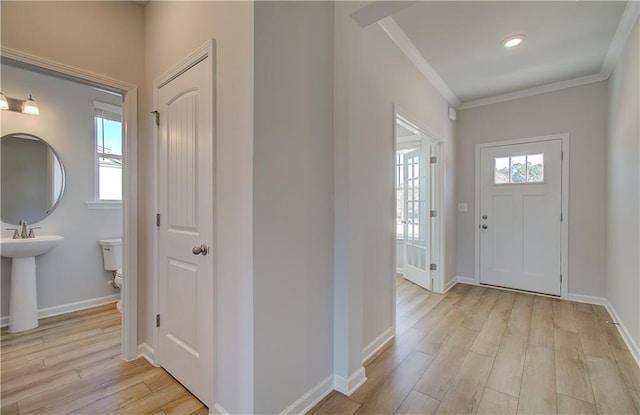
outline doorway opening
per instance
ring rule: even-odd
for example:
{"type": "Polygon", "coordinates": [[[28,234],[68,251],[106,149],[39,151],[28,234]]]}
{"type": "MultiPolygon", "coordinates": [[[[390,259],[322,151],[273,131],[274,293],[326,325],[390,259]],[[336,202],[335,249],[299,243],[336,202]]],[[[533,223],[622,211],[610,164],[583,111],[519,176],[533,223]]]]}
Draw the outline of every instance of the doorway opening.
{"type": "MultiPolygon", "coordinates": [[[[137,324],[138,316],[137,299],[138,295],[137,264],[137,230],[138,226],[137,183],[137,86],[116,80],[67,65],[8,48],[3,48],[1,52],[2,62],[20,68],[89,86],[101,91],[121,97],[121,119],[122,135],[120,160],[122,164],[122,221],[121,230],[123,251],[122,266],[125,277],[121,291],[122,313],[122,356],[126,361],[138,358],[137,343],[137,324]]],[[[100,247],[96,240],[96,250],[100,247]]]]}
{"type": "Polygon", "coordinates": [[[396,215],[394,230],[395,274],[429,291],[442,292],[441,269],[441,247],[440,228],[442,208],[442,178],[440,154],[441,141],[425,127],[396,108],[394,120],[394,211],[396,215]]]}

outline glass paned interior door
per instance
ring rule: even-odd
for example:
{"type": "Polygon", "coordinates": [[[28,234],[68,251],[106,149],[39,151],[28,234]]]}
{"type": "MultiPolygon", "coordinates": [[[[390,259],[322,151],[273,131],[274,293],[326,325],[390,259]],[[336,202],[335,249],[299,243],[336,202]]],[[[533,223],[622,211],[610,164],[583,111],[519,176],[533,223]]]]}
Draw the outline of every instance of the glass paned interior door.
{"type": "Polygon", "coordinates": [[[426,149],[418,149],[404,155],[405,159],[406,207],[406,223],[407,229],[405,235],[406,246],[405,277],[413,282],[431,290],[431,280],[429,271],[430,265],[430,249],[429,245],[430,237],[430,166],[428,162],[428,155],[426,149]]]}

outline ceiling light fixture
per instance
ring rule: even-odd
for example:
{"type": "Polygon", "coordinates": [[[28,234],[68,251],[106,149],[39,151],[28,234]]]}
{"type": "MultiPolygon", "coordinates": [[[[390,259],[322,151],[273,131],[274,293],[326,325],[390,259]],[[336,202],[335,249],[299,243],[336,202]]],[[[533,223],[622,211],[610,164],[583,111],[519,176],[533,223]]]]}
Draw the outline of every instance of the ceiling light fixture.
{"type": "Polygon", "coordinates": [[[510,36],[504,39],[501,43],[504,48],[511,48],[520,45],[524,40],[526,36],[522,34],[520,34],[516,35],[510,36]]]}

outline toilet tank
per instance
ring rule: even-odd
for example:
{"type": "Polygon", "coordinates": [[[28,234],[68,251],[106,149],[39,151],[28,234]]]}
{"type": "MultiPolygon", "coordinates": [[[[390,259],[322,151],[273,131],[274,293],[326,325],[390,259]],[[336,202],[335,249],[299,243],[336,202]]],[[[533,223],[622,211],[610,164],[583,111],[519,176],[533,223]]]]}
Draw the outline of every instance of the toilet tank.
{"type": "Polygon", "coordinates": [[[115,238],[111,239],[105,239],[98,241],[102,249],[104,269],[108,271],[116,271],[122,267],[122,240],[119,238],[115,238]]]}

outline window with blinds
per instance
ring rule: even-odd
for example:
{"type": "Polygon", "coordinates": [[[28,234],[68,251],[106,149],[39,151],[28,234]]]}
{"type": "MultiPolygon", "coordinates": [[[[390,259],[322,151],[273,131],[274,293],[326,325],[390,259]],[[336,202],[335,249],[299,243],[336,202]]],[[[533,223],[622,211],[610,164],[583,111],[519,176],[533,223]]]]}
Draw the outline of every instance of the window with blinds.
{"type": "Polygon", "coordinates": [[[122,114],[121,107],[97,101],[93,102],[94,109],[96,156],[96,198],[100,201],[122,201],[122,191],[123,153],[122,114]]]}

